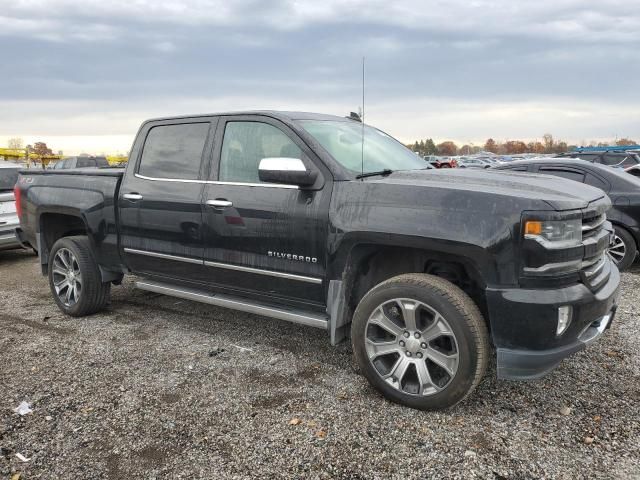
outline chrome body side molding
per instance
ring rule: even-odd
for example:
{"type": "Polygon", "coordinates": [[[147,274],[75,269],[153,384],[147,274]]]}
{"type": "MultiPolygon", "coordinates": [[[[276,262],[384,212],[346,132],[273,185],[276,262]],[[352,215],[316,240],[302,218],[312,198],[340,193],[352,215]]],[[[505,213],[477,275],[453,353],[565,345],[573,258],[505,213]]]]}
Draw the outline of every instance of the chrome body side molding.
{"type": "Polygon", "coordinates": [[[218,262],[206,261],[200,259],[178,256],[167,254],[136,249],[125,247],[123,252],[132,254],[143,255],[163,259],[203,265],[210,267],[220,268],[256,274],[264,275],[316,284],[322,284],[322,278],[305,276],[296,274],[256,268],[218,262]]]}
{"type": "Polygon", "coordinates": [[[188,263],[198,264],[202,265],[204,260],[193,258],[177,256],[155,252],[145,251],[147,250],[141,250],[130,248],[125,247],[123,252],[129,253],[148,256],[158,258],[177,261],[188,263]]]}
{"type": "Polygon", "coordinates": [[[255,268],[217,262],[205,261],[204,264],[206,266],[226,269],[240,271],[250,273],[265,275],[282,278],[301,281],[316,284],[322,284],[322,278],[311,277],[269,270],[255,268]]]}

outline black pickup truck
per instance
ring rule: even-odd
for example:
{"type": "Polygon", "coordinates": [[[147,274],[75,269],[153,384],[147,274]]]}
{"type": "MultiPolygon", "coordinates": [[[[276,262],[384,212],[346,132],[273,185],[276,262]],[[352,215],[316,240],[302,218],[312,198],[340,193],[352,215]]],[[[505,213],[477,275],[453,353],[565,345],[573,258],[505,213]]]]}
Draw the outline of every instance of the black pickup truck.
{"type": "Polygon", "coordinates": [[[618,301],[619,273],[606,252],[614,231],[605,216],[611,202],[601,190],[555,177],[485,171],[425,169],[423,161],[387,134],[352,119],[316,114],[261,111],[156,119],[145,122],[137,134],[126,169],[24,171],[14,191],[20,220],[19,238],[36,249],[57,305],[70,316],[90,315],[106,306],[112,284],[119,284],[125,274],[135,274],[137,288],[326,329],[333,345],[350,336],[356,360],[367,379],[389,399],[418,409],[448,408],[464,399],[481,381],[495,346],[499,379],[534,379],[550,371],[564,358],[597,339],[612,322],[618,301]]]}

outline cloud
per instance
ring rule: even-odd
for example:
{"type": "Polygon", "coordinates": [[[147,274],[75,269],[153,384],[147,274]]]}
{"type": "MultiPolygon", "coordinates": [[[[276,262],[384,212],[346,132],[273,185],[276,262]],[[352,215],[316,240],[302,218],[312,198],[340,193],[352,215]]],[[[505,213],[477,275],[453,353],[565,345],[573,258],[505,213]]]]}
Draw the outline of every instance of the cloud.
{"type": "Polygon", "coordinates": [[[100,0],[15,0],[4,5],[0,20],[0,53],[19,74],[0,76],[0,134],[38,135],[116,137],[132,134],[143,119],[166,114],[259,108],[312,110],[341,114],[356,110],[361,102],[361,58],[367,57],[367,92],[369,119],[404,139],[427,136],[476,139],[486,136],[534,137],[550,130],[568,138],[609,136],[612,130],[640,138],[640,89],[636,88],[640,72],[640,12],[631,2],[620,0],[543,0],[517,3],[511,0],[427,0],[423,1],[353,0],[298,1],[288,0],[100,0]]]}

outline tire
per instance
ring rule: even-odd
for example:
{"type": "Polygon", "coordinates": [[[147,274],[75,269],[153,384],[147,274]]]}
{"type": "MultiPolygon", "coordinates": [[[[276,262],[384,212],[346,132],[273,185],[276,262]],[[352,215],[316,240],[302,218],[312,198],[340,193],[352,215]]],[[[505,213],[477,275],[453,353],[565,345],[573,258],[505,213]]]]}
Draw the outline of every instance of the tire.
{"type": "Polygon", "coordinates": [[[54,245],[49,256],[48,275],[50,288],[55,301],[62,312],[73,317],[80,317],[93,314],[103,309],[109,300],[110,290],[110,282],[103,283],[97,263],[93,256],[88,238],[84,236],[74,236],[59,239],[54,245]]]}
{"type": "Polygon", "coordinates": [[[625,229],[619,226],[614,226],[615,232],[614,240],[612,244],[609,248],[609,253],[621,272],[629,268],[635,260],[637,252],[637,248],[635,240],[631,234],[625,229]]]}
{"type": "Polygon", "coordinates": [[[428,274],[403,274],[390,279],[374,287],[363,297],[355,311],[351,328],[352,344],[355,358],[361,370],[370,383],[389,400],[419,410],[438,410],[452,407],[466,398],[478,385],[486,372],[489,355],[489,345],[487,327],[477,306],[460,288],[445,280],[428,274]],[[411,328],[411,311],[416,312],[415,330],[411,328]],[[407,325],[405,314],[410,321],[407,325]]]}

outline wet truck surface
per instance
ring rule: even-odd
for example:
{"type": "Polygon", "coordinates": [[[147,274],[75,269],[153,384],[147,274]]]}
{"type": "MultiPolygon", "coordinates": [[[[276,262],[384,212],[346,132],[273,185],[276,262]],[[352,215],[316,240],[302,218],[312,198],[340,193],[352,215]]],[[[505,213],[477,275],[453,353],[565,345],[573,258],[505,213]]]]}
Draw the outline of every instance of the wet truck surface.
{"type": "Polygon", "coordinates": [[[137,277],[137,288],[324,329],[333,345],[349,337],[362,374],[389,399],[415,408],[435,409],[453,406],[472,392],[485,373],[490,355],[496,355],[499,379],[536,379],[553,369],[564,358],[596,340],[614,321],[620,274],[606,252],[614,232],[605,215],[612,204],[602,190],[564,179],[547,176],[462,169],[428,169],[422,160],[387,134],[351,118],[296,112],[243,112],[149,120],[143,123],[135,139],[126,168],[112,169],[23,171],[14,192],[20,219],[19,240],[38,250],[43,274],[48,275],[54,301],[67,315],[86,316],[105,307],[111,287],[129,273],[137,277]]]}

